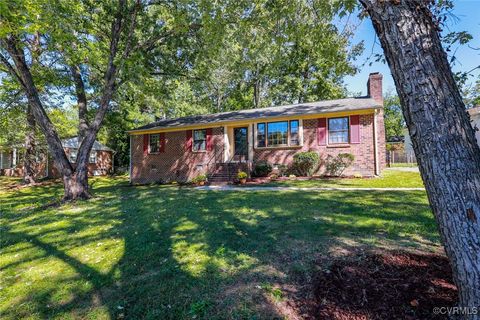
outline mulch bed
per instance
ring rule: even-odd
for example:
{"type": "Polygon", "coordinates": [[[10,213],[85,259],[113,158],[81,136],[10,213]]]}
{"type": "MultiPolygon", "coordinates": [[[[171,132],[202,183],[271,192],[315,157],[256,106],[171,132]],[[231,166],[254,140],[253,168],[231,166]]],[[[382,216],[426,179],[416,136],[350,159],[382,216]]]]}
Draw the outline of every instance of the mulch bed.
{"type": "Polygon", "coordinates": [[[436,254],[423,254],[400,251],[393,251],[384,253],[372,253],[358,252],[353,256],[338,258],[334,260],[329,269],[318,274],[314,282],[314,301],[309,301],[305,306],[309,309],[307,318],[316,319],[432,319],[444,319],[446,315],[436,315],[432,312],[434,307],[446,307],[455,305],[457,298],[457,290],[453,283],[451,270],[448,260],[444,256],[436,254]]]}

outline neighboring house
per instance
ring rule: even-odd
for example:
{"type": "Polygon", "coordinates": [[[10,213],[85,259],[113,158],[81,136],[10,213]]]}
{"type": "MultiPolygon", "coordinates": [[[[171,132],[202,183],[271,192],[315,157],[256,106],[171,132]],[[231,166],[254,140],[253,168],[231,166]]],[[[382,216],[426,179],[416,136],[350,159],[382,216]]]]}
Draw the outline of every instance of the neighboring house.
{"type": "Polygon", "coordinates": [[[211,181],[228,180],[240,169],[251,170],[255,162],[264,160],[274,164],[289,165],[293,160],[293,155],[302,151],[315,151],[319,153],[323,161],[320,171],[324,170],[324,161],[329,156],[335,156],[341,153],[352,153],[355,157],[353,165],[345,171],[346,175],[359,173],[365,176],[379,175],[385,164],[385,137],[383,115],[382,74],[374,73],[369,76],[367,97],[361,97],[237,111],[162,120],[130,131],[130,178],[132,183],[141,183],[179,181],[188,181],[200,174],[208,173],[211,181]]]}
{"type": "MultiPolygon", "coordinates": [[[[113,163],[114,151],[108,147],[96,141],[95,141],[90,154],[88,168],[89,175],[92,176],[106,175],[113,172],[113,163]]],[[[23,160],[24,148],[13,147],[0,149],[0,161],[1,159],[0,175],[13,176],[23,176],[23,160]]],[[[38,178],[55,178],[60,176],[53,163],[53,159],[44,151],[38,151],[36,157],[35,171],[38,178]]],[[[79,146],[79,142],[77,137],[67,138],[61,141],[64,148],[65,152],[71,163],[75,163],[79,146]]]]}
{"type": "Polygon", "coordinates": [[[480,106],[477,106],[473,108],[467,110],[469,113],[471,118],[472,124],[473,127],[476,128],[476,133],[475,133],[477,141],[477,142],[480,146],[480,106]]]}

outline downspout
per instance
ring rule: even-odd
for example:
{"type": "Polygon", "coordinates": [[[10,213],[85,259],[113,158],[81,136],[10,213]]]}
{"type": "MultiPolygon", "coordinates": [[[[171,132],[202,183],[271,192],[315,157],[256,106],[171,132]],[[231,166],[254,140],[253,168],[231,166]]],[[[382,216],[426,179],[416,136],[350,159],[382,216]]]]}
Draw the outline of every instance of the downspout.
{"type": "Polygon", "coordinates": [[[380,172],[379,166],[378,147],[377,121],[377,117],[378,109],[375,109],[374,114],[373,128],[374,148],[374,161],[375,169],[374,167],[375,175],[378,176],[379,176],[380,172]]]}

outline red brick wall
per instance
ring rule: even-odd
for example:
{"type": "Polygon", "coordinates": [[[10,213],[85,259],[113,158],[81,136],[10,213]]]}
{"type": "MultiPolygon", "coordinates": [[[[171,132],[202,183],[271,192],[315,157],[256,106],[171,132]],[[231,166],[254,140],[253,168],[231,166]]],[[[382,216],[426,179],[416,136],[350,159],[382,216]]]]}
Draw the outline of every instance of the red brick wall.
{"type": "MultiPolygon", "coordinates": [[[[113,169],[113,156],[111,151],[97,151],[97,156],[96,163],[93,164],[91,163],[88,164],[88,172],[89,176],[94,176],[96,172],[98,175],[106,175],[112,173],[113,169]]],[[[48,168],[49,174],[48,172],[50,178],[59,178],[60,174],[55,166],[51,157],[49,157],[49,164],[48,168]]],[[[69,149],[65,149],[65,152],[68,158],[71,150],[69,149]]]]}
{"type": "Polygon", "coordinates": [[[379,164],[380,174],[382,171],[386,166],[386,139],[385,135],[384,114],[383,109],[380,109],[380,110],[377,115],[377,130],[378,138],[377,136],[378,142],[378,148],[379,164]]]}
{"type": "MultiPolygon", "coordinates": [[[[318,119],[303,120],[304,140],[304,147],[292,148],[258,149],[254,150],[254,161],[265,160],[275,164],[291,164],[293,160],[293,155],[298,152],[314,150],[319,153],[321,160],[321,164],[318,173],[323,174],[325,170],[325,161],[329,155],[335,156],[341,153],[350,153],[354,155],[355,159],[353,165],[345,170],[344,175],[352,175],[356,173],[360,173],[364,176],[371,176],[375,174],[374,153],[373,122],[373,114],[360,116],[360,144],[350,144],[338,146],[318,145],[317,134],[318,119]]],[[[376,122],[380,127],[380,123],[376,122]]]]}
{"type": "Polygon", "coordinates": [[[132,183],[168,182],[173,181],[185,182],[190,180],[200,174],[207,173],[210,167],[223,161],[223,127],[217,127],[212,129],[212,147],[210,151],[200,152],[194,152],[190,149],[186,150],[186,131],[165,132],[165,152],[144,155],[143,146],[143,135],[133,135],[131,147],[131,179],[132,183]]]}

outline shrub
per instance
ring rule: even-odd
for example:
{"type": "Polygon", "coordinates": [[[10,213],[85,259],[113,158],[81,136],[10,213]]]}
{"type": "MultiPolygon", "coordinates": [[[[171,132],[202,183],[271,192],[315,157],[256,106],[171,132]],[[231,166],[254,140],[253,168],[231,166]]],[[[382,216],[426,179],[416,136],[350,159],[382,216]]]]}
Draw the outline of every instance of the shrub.
{"type": "Polygon", "coordinates": [[[258,177],[265,177],[269,175],[272,172],[273,168],[271,164],[266,161],[260,161],[255,164],[255,166],[253,172],[252,171],[253,176],[258,177]]]}
{"type": "Polygon", "coordinates": [[[349,153],[341,153],[336,156],[337,157],[329,156],[327,157],[326,164],[326,171],[327,175],[334,176],[341,176],[346,168],[347,168],[353,163],[354,159],[354,155],[349,153]]]}
{"type": "Polygon", "coordinates": [[[205,174],[201,174],[192,179],[192,183],[196,183],[207,181],[207,176],[205,174]]]}
{"type": "Polygon", "coordinates": [[[289,169],[287,165],[282,164],[278,164],[280,165],[277,165],[278,171],[279,176],[283,177],[286,176],[289,169]]]}
{"type": "Polygon", "coordinates": [[[248,177],[247,173],[243,171],[239,171],[237,175],[237,177],[239,180],[244,179],[246,179],[248,177]]]}
{"type": "Polygon", "coordinates": [[[292,171],[301,176],[310,176],[314,173],[318,166],[319,161],[319,157],[318,153],[311,151],[307,151],[309,152],[304,152],[296,153],[293,158],[292,171]]]}

